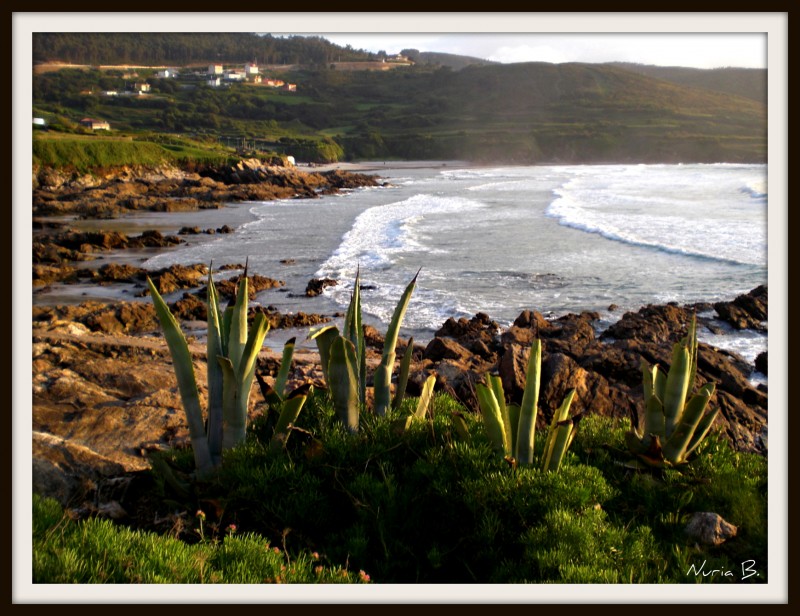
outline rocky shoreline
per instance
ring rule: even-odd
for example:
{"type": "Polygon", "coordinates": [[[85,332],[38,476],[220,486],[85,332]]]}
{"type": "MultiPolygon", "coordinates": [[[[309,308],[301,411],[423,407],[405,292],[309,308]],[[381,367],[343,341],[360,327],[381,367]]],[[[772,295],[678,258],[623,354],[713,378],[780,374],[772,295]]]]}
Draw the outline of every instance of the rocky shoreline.
{"type": "MultiPolygon", "coordinates": [[[[135,474],[148,468],[148,450],[188,446],[188,432],[168,353],[150,301],[87,301],[79,304],[39,305],[32,307],[33,491],[57,498],[63,505],[111,514],[135,474]]],[[[598,313],[585,312],[548,319],[536,311],[523,311],[509,328],[503,329],[486,314],[445,322],[426,345],[414,345],[408,393],[415,396],[429,374],[436,374],[436,390],[448,392],[476,411],[474,387],[488,372],[499,374],[511,399],[520,398],[529,348],[534,337],[543,340],[542,384],[539,421],[543,428],[569,388],[576,388],[574,410],[640,422],[642,405],[640,360],[669,365],[672,344],[683,336],[694,313],[703,327],[715,328],[716,319],[727,321],[733,328],[767,331],[767,288],[762,286],[731,301],[687,306],[650,305],[629,313],[600,334],[598,313]]],[[[195,235],[228,232],[224,227],[206,229],[190,226],[171,236],[151,230],[135,236],[109,231],[87,232],[73,230],[51,216],[94,217],[120,216],[147,208],[219,208],[225,200],[264,199],[265,193],[308,197],[329,190],[380,184],[379,178],[341,172],[314,174],[250,164],[217,176],[181,172],[180,177],[162,171],[125,170],[107,178],[65,180],[41,171],[34,176],[34,213],[33,275],[35,288],[75,283],[127,288],[143,298],[146,278],[149,274],[188,330],[203,335],[207,265],[177,266],[149,272],[134,265],[97,261],[96,256],[134,247],[170,248],[195,235]],[[259,177],[284,178],[286,186],[273,185],[259,177]]],[[[754,369],[767,374],[766,352],[758,357],[754,366],[735,354],[700,343],[698,385],[711,380],[718,384],[714,401],[722,409],[715,425],[736,450],[767,454],[767,388],[749,380],[754,369]]],[[[290,376],[292,385],[323,384],[317,353],[298,347],[290,376]]],[[[281,314],[267,306],[253,306],[250,313],[265,312],[273,328],[305,328],[340,315],[281,314]]],[[[213,269],[222,295],[230,295],[243,263],[213,269]]],[[[275,375],[280,357],[280,348],[261,351],[257,372],[266,379],[275,375]]],[[[190,338],[200,387],[205,392],[205,346],[190,338]]],[[[372,364],[378,360],[382,346],[381,333],[367,326],[372,364]]],[[[284,282],[263,276],[250,276],[251,289],[280,288],[284,282]]],[[[252,396],[251,413],[259,413],[262,401],[258,393],[252,396]]],[[[398,346],[398,361],[409,349],[403,339],[398,346]]]]}

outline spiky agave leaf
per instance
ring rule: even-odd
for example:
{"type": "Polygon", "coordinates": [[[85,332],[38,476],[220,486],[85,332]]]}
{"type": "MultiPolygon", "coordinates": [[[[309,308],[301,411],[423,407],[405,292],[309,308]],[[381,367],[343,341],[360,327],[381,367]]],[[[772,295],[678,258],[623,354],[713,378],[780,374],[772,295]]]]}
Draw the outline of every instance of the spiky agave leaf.
{"type": "Polygon", "coordinates": [[[681,418],[672,435],[664,444],[663,449],[664,457],[672,463],[681,463],[685,461],[689,444],[697,429],[704,415],[707,406],[715,390],[714,383],[707,383],[691,399],[687,404],[681,418]]]}
{"type": "MultiPolygon", "coordinates": [[[[264,339],[269,329],[269,324],[264,313],[259,313],[255,316],[253,327],[250,331],[241,356],[238,368],[227,357],[235,383],[236,398],[233,406],[223,404],[224,427],[223,442],[223,448],[229,448],[244,442],[246,435],[247,416],[248,406],[258,355],[263,345],[264,339]]],[[[224,362],[220,362],[223,369],[224,386],[227,390],[230,386],[230,374],[226,374],[229,366],[224,362]]]]}
{"type": "Polygon", "coordinates": [[[357,271],[353,292],[344,323],[343,336],[352,342],[355,348],[358,368],[359,384],[359,399],[362,406],[366,404],[366,355],[360,291],[361,290],[360,271],[360,266],[357,271]]]}
{"type": "Polygon", "coordinates": [[[207,371],[208,393],[207,428],[209,448],[215,463],[219,463],[222,450],[223,430],[223,374],[221,366],[215,358],[224,354],[223,345],[221,316],[219,312],[219,304],[217,292],[213,281],[211,265],[209,268],[207,290],[207,371]]]}
{"type": "Polygon", "coordinates": [[[500,411],[500,416],[503,420],[504,424],[504,430],[507,437],[509,452],[505,455],[512,455],[515,442],[516,429],[513,425],[508,410],[505,399],[505,393],[500,376],[487,374],[487,384],[492,391],[500,411]]]}
{"type": "Polygon", "coordinates": [[[423,386],[416,409],[412,416],[418,419],[424,419],[428,410],[431,401],[433,397],[433,393],[436,380],[436,376],[431,373],[426,380],[423,386]]]}
{"type": "Polygon", "coordinates": [[[548,471],[557,471],[571,441],[571,437],[573,430],[573,420],[567,419],[556,425],[550,446],[547,451],[547,455],[544,461],[543,470],[548,471]]]}
{"type": "Polygon", "coordinates": [[[395,309],[388,328],[384,344],[381,362],[373,376],[375,396],[375,413],[380,416],[384,416],[391,403],[391,376],[394,366],[396,345],[402,320],[408,307],[420,270],[406,287],[395,309]]]}
{"type": "Polygon", "coordinates": [[[329,389],[330,387],[330,379],[328,374],[330,359],[330,349],[332,344],[340,335],[338,328],[334,325],[327,325],[315,330],[311,330],[308,336],[308,340],[315,340],[317,345],[318,351],[320,355],[320,361],[324,379],[329,389]]]}
{"type": "Polygon", "coordinates": [[[526,382],[521,405],[517,433],[517,438],[514,451],[514,456],[519,464],[526,465],[532,465],[534,461],[534,444],[536,421],[538,410],[538,401],[540,385],[540,372],[542,352],[541,341],[537,339],[533,341],[530,351],[529,360],[526,372],[526,382]]]}
{"type": "Polygon", "coordinates": [[[296,421],[307,399],[307,395],[296,395],[285,400],[282,405],[282,409],[273,432],[272,443],[279,443],[284,446],[291,426],[296,421]]]}
{"type": "Polygon", "coordinates": [[[546,441],[543,456],[543,464],[542,468],[545,470],[557,470],[557,469],[564,454],[571,441],[570,437],[572,433],[573,423],[568,417],[570,407],[574,398],[576,390],[572,388],[565,397],[560,406],[556,411],[553,416],[546,441]]]}
{"type": "Polygon", "coordinates": [[[244,273],[240,278],[237,287],[235,302],[230,319],[230,329],[228,335],[228,352],[226,356],[231,360],[235,371],[239,371],[239,366],[244,348],[247,342],[248,334],[247,314],[248,308],[249,295],[247,272],[247,264],[244,273]]]}
{"type": "Polygon", "coordinates": [[[358,431],[359,419],[359,400],[357,368],[357,361],[353,342],[339,335],[330,345],[330,356],[328,372],[329,376],[328,386],[330,390],[335,410],[340,421],[349,431],[354,433],[358,431]]]}
{"type": "Polygon", "coordinates": [[[274,389],[279,396],[283,398],[285,394],[285,388],[290,369],[296,342],[296,337],[291,337],[284,345],[281,362],[275,382],[274,389]]]}
{"type": "Polygon", "coordinates": [[[669,439],[681,418],[683,411],[689,386],[690,366],[691,359],[688,349],[681,343],[676,343],[673,349],[672,362],[667,375],[663,401],[665,422],[664,436],[669,439]]]}
{"type": "Polygon", "coordinates": [[[511,456],[511,447],[510,438],[505,428],[507,422],[501,413],[500,407],[492,389],[484,384],[480,383],[476,385],[476,391],[486,433],[495,450],[501,453],[505,456],[511,456]]]}
{"type": "Polygon", "coordinates": [[[410,365],[413,354],[413,337],[411,337],[408,342],[406,349],[401,362],[397,386],[392,402],[392,409],[398,409],[402,403],[405,393],[407,387],[410,369],[410,365]]]}
{"type": "Polygon", "coordinates": [[[213,463],[205,431],[201,406],[193,367],[192,358],[187,342],[176,319],[172,314],[150,278],[148,276],[147,281],[156,312],[169,348],[189,429],[196,466],[198,473],[204,474],[212,470],[213,463]]]}

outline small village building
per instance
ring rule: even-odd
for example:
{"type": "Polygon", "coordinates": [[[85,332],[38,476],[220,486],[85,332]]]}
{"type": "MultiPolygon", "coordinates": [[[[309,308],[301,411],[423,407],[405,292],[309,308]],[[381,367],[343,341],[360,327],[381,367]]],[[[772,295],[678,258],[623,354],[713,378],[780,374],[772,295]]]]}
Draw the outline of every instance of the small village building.
{"type": "Polygon", "coordinates": [[[238,70],[234,69],[225,74],[225,79],[229,81],[244,81],[246,78],[246,73],[242,70],[238,70]]]}
{"type": "Polygon", "coordinates": [[[258,84],[262,83],[263,77],[259,74],[252,77],[254,78],[252,79],[253,83],[258,84]]]}
{"type": "Polygon", "coordinates": [[[173,78],[177,76],[177,72],[171,69],[166,69],[159,71],[156,73],[156,77],[159,78],[173,78]]]}
{"type": "Polygon", "coordinates": [[[222,64],[210,64],[208,68],[208,75],[217,75],[221,76],[224,72],[222,64]]]}
{"type": "Polygon", "coordinates": [[[102,91],[102,95],[105,96],[111,97],[112,96],[118,96],[118,92],[114,90],[110,90],[108,91],[102,91]]]}
{"type": "Polygon", "coordinates": [[[80,123],[84,126],[93,130],[110,130],[110,126],[108,122],[96,119],[90,118],[83,118],[80,123]]]}
{"type": "Polygon", "coordinates": [[[151,85],[145,82],[141,83],[135,83],[133,87],[134,91],[138,92],[140,94],[149,93],[151,89],[151,85]]]}
{"type": "Polygon", "coordinates": [[[259,74],[259,69],[256,63],[248,63],[244,65],[244,71],[247,76],[251,76],[259,74]]]}
{"type": "Polygon", "coordinates": [[[288,83],[284,85],[284,89],[287,91],[291,91],[292,92],[296,91],[297,86],[295,85],[297,84],[288,83]]]}
{"type": "Polygon", "coordinates": [[[207,80],[207,85],[211,87],[220,87],[221,83],[221,78],[219,77],[214,77],[212,76],[211,78],[207,80]]]}

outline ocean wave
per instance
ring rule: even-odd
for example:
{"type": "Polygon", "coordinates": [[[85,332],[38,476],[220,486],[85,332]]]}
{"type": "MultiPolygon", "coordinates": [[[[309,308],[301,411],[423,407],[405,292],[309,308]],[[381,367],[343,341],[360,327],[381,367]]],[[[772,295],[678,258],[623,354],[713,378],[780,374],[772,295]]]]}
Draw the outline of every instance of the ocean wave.
{"type": "Polygon", "coordinates": [[[340,277],[354,277],[358,265],[364,271],[388,269],[397,255],[416,252],[435,253],[438,249],[424,242],[425,235],[420,227],[427,218],[469,212],[486,206],[481,202],[460,197],[445,197],[428,194],[417,194],[405,200],[369,208],[358,216],[338,247],[317,272],[317,276],[340,277]]]}
{"type": "MultiPolygon", "coordinates": [[[[747,236],[752,227],[742,223],[740,233],[731,233],[732,225],[721,232],[716,221],[684,220],[668,215],[647,214],[634,216],[622,213],[611,213],[582,206],[564,191],[554,190],[554,194],[559,195],[545,210],[545,215],[557,219],[560,225],[600,236],[613,241],[674,254],[738,265],[760,265],[765,263],[758,240],[747,236]]],[[[764,242],[763,253],[767,249],[764,242]]]]}
{"type": "Polygon", "coordinates": [[[740,187],[740,192],[746,194],[755,199],[764,200],[768,197],[768,190],[766,180],[753,180],[740,187]]]}

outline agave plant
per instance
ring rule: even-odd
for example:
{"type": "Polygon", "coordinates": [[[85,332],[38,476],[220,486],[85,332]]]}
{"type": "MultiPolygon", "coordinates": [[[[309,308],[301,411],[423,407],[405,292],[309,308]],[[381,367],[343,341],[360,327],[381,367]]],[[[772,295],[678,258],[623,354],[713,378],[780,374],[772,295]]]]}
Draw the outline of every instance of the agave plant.
{"type": "MultiPolygon", "coordinates": [[[[506,404],[505,395],[500,377],[490,374],[486,376],[487,384],[476,384],[476,391],[486,433],[496,450],[507,459],[523,466],[534,466],[534,444],[540,382],[542,347],[540,340],[534,340],[531,349],[526,374],[526,381],[521,405],[506,404]]],[[[574,437],[579,416],[569,418],[569,410],[575,394],[575,389],[569,391],[561,405],[554,415],[549,429],[540,466],[545,470],[557,470],[574,437]]]]}
{"type": "MultiPolygon", "coordinates": [[[[210,268],[208,277],[207,298],[207,379],[208,387],[207,428],[204,421],[191,355],[187,342],[178,322],[150,279],[148,283],[156,312],[169,347],[189,429],[198,477],[205,477],[220,464],[223,450],[236,446],[245,440],[249,399],[258,355],[270,326],[263,312],[256,315],[252,328],[248,327],[247,317],[248,301],[247,267],[237,286],[235,302],[222,312],[210,268]]],[[[296,405],[302,406],[302,402],[292,402],[292,409],[296,405]]]]}
{"type": "Polygon", "coordinates": [[[665,377],[656,365],[651,367],[643,359],[641,363],[643,378],[644,404],[644,431],[633,430],[625,435],[629,449],[648,465],[660,467],[677,466],[687,463],[689,457],[705,438],[719,412],[719,408],[712,410],[707,409],[709,402],[715,391],[715,384],[710,382],[701,387],[695,394],[691,395],[695,387],[698,351],[696,318],[693,317],[686,337],[673,346],[672,363],[665,377]]]}
{"type": "MultiPolygon", "coordinates": [[[[309,338],[316,341],[320,356],[324,379],[330,391],[339,420],[352,432],[357,432],[360,412],[366,405],[366,352],[364,338],[360,292],[360,272],[357,272],[353,293],[346,315],[342,334],[336,325],[328,325],[311,332],[309,338]]],[[[393,401],[391,393],[391,378],[396,356],[396,348],[401,323],[406,311],[418,277],[419,271],[405,289],[395,309],[385,338],[381,361],[373,377],[374,399],[374,413],[383,417],[389,408],[399,406],[408,376],[408,367],[401,367],[401,378],[393,401]]],[[[409,362],[411,353],[407,353],[409,362]]]]}
{"type": "Polygon", "coordinates": [[[274,385],[270,386],[260,374],[255,374],[263,396],[269,407],[269,411],[275,419],[271,444],[272,449],[278,449],[285,444],[294,423],[297,419],[308,397],[313,396],[313,387],[309,387],[305,393],[285,391],[296,342],[296,338],[292,337],[285,343],[280,364],[274,381],[274,385]]]}

